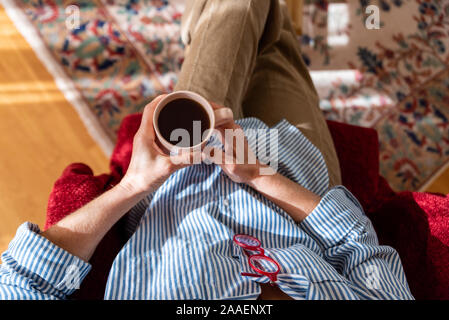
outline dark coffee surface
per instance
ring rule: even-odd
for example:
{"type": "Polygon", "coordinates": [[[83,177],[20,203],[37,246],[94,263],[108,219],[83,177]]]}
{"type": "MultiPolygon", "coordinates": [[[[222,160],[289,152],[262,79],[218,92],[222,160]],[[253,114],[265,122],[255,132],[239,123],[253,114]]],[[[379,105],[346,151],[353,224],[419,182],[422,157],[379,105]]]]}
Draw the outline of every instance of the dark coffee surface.
{"type": "Polygon", "coordinates": [[[165,140],[175,145],[182,147],[189,147],[200,143],[204,132],[205,131],[210,128],[210,120],[208,114],[201,105],[196,102],[189,99],[181,98],[183,99],[177,99],[170,102],[160,111],[158,118],[158,127],[161,134],[165,140]],[[175,137],[179,140],[171,141],[170,137],[174,129],[184,129],[188,132],[190,139],[181,138],[175,137]],[[200,121],[196,125],[201,125],[195,132],[197,136],[194,136],[194,121],[200,121]],[[201,134],[197,135],[199,131],[201,134]]]}

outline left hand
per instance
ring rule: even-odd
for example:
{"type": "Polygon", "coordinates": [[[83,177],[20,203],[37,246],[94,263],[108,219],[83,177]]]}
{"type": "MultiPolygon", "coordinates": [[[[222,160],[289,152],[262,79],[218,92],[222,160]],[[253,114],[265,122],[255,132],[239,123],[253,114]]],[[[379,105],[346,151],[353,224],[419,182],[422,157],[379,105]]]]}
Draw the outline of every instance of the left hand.
{"type": "MultiPolygon", "coordinates": [[[[230,179],[237,183],[246,183],[248,184],[260,174],[260,170],[263,165],[259,161],[249,146],[243,130],[243,129],[232,120],[216,128],[221,142],[224,146],[225,151],[215,148],[210,152],[206,149],[203,153],[203,159],[207,159],[212,162],[220,166],[222,169],[230,179]],[[226,136],[226,132],[228,132],[228,136],[226,136]]],[[[221,108],[218,104],[210,103],[214,109],[221,108]]]]}

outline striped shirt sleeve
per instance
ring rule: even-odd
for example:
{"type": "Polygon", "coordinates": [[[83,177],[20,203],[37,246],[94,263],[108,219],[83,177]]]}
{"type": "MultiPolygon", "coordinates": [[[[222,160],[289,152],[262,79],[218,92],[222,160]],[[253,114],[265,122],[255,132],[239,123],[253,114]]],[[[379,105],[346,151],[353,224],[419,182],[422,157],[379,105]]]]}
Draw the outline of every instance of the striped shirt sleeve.
{"type": "Polygon", "coordinates": [[[346,240],[350,236],[352,232],[361,232],[363,227],[360,223],[363,219],[363,209],[359,203],[345,187],[341,186],[336,186],[326,193],[316,208],[301,223],[301,228],[313,238],[320,246],[324,250],[335,246],[339,243],[346,240]]]}
{"type": "Polygon", "coordinates": [[[316,241],[321,249],[323,257],[335,270],[349,280],[352,290],[360,299],[413,299],[402,266],[398,253],[392,247],[379,245],[377,236],[370,220],[364,213],[360,204],[354,196],[343,186],[338,186],[331,189],[322,199],[319,204],[299,226],[316,241]]]}
{"type": "Polygon", "coordinates": [[[40,235],[39,226],[26,222],[19,227],[15,237],[10,243],[8,248],[2,255],[2,263],[0,266],[0,299],[5,300],[40,299],[65,299],[76,290],[91,268],[90,264],[62,249],[40,235]]]}

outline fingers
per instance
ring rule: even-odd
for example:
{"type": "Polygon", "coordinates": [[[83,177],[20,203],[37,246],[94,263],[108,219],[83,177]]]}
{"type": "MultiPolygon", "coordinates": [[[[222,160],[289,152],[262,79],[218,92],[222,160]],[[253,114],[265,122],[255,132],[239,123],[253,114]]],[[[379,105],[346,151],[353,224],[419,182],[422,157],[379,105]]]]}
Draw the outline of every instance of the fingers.
{"type": "Polygon", "coordinates": [[[224,106],[218,104],[213,102],[209,102],[213,109],[217,109],[224,108],[224,106]]]}
{"type": "Polygon", "coordinates": [[[218,165],[225,164],[231,164],[235,163],[234,157],[228,154],[219,148],[208,146],[202,150],[198,149],[188,152],[184,152],[177,154],[173,154],[173,153],[169,156],[169,160],[176,170],[190,165],[200,164],[203,162],[209,164],[213,163],[218,165]]]}
{"type": "Polygon", "coordinates": [[[246,149],[248,148],[246,138],[243,129],[239,126],[235,124],[234,128],[229,128],[217,127],[216,131],[218,138],[224,147],[225,153],[229,156],[231,156],[237,160],[237,163],[243,163],[245,156],[246,149]]]}
{"type": "Polygon", "coordinates": [[[176,154],[172,152],[169,157],[171,162],[177,169],[188,166],[189,165],[195,164],[199,164],[201,163],[203,158],[202,156],[202,152],[200,148],[194,148],[193,150],[185,151],[181,151],[177,154],[176,154]]]}
{"type": "Polygon", "coordinates": [[[166,95],[167,94],[162,94],[164,95],[160,95],[154,99],[148,104],[145,107],[143,112],[141,124],[139,130],[140,130],[146,135],[152,138],[154,138],[153,117],[154,111],[156,107],[159,103],[166,95]]]}
{"type": "MultiPolygon", "coordinates": [[[[228,128],[236,128],[236,126],[238,126],[235,122],[233,118],[219,126],[217,126],[217,128],[221,127],[228,128]]],[[[226,108],[224,106],[217,104],[213,102],[210,102],[211,105],[214,110],[222,108],[226,108]]]]}
{"type": "Polygon", "coordinates": [[[223,151],[222,149],[214,147],[206,147],[201,154],[203,162],[207,164],[213,163],[218,165],[227,164],[232,164],[236,161],[234,161],[234,157],[223,151]]]}

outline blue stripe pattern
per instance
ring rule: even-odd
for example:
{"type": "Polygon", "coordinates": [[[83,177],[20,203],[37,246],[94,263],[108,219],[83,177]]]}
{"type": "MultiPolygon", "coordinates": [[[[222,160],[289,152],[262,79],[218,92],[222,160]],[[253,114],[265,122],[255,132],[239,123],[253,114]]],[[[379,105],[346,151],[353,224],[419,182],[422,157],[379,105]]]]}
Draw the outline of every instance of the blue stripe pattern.
{"type": "Polygon", "coordinates": [[[76,290],[71,284],[67,285],[67,270],[77,270],[79,282],[83,280],[92,267],[87,263],[77,257],[70,254],[52,243],[45,238],[39,235],[40,231],[38,226],[27,222],[19,227],[15,237],[9,245],[7,250],[2,255],[2,263],[0,266],[0,300],[22,300],[47,299],[51,300],[60,299],[64,299],[76,290]]]}
{"type": "MultiPolygon", "coordinates": [[[[324,160],[318,149],[306,139],[298,129],[284,120],[271,129],[255,118],[238,120],[247,135],[250,145],[260,159],[278,167],[278,172],[317,194],[322,198],[318,206],[301,224],[296,224],[286,212],[247,185],[234,183],[216,165],[206,164],[196,165],[177,171],[154,193],[135,207],[129,214],[128,229],[132,236],[116,257],[110,272],[104,299],[256,299],[260,293],[259,283],[270,282],[267,276],[257,277],[241,276],[242,271],[253,273],[241,248],[233,244],[232,238],[237,233],[250,235],[259,239],[267,255],[277,261],[281,267],[277,283],[281,290],[296,299],[413,299],[406,280],[398,254],[393,248],[379,245],[370,220],[366,217],[360,204],[346,188],[338,186],[328,190],[329,180],[324,160]],[[264,147],[275,141],[279,141],[277,149],[265,154],[264,147]]],[[[24,223],[2,257],[3,263],[0,268],[0,297],[4,299],[63,299],[73,291],[61,288],[61,278],[68,265],[76,265],[81,271],[81,281],[91,267],[39,236],[37,227],[24,223]]]]}

